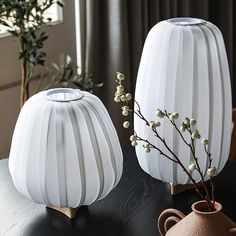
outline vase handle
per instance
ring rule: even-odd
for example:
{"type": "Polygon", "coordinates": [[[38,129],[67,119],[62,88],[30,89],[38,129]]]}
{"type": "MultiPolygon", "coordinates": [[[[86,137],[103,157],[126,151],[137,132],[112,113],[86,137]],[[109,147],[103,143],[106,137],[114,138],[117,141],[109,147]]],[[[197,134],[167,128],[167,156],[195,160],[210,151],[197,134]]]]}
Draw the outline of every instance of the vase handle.
{"type": "Polygon", "coordinates": [[[174,223],[173,222],[177,223],[186,216],[181,212],[179,210],[173,209],[165,209],[160,215],[157,222],[158,229],[161,236],[165,236],[166,233],[171,227],[170,223],[174,223]],[[174,214],[176,216],[170,216],[168,217],[166,216],[170,214],[174,214]]]}

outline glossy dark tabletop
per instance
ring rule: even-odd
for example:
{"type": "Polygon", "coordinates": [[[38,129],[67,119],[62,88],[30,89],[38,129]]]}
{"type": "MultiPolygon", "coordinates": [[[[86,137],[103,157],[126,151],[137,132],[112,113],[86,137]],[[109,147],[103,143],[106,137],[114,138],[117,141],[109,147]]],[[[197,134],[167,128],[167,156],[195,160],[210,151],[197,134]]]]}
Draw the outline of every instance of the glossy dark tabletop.
{"type": "MultiPolygon", "coordinates": [[[[199,199],[194,190],[187,191],[176,196],[172,197],[169,193],[168,185],[154,179],[144,172],[139,166],[133,149],[124,150],[124,171],[120,182],[116,188],[104,199],[89,206],[84,206],[79,209],[77,216],[75,220],[70,220],[62,214],[46,208],[42,205],[36,204],[28,200],[19,194],[14,187],[8,169],[8,160],[0,160],[0,235],[7,236],[53,236],[68,235],[91,236],[155,236],[159,235],[157,231],[156,222],[159,214],[166,208],[176,208],[182,211],[186,214],[191,211],[191,204],[199,199]]],[[[215,181],[216,185],[216,198],[223,206],[223,212],[234,221],[236,221],[236,165],[229,162],[215,181]]]]}

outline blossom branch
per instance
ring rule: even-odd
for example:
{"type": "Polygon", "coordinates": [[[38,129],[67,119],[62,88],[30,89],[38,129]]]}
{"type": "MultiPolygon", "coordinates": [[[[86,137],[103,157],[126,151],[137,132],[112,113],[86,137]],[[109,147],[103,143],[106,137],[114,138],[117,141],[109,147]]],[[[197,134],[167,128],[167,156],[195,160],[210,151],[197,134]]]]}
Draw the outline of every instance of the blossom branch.
{"type": "MultiPolygon", "coordinates": [[[[185,167],[182,163],[179,158],[169,147],[166,142],[164,138],[163,138],[159,135],[155,126],[154,126],[155,128],[151,130],[155,133],[155,135],[164,145],[169,152],[174,156],[175,160],[170,158],[169,155],[167,158],[171,160],[180,165],[183,170],[188,176],[195,187],[197,192],[203,200],[204,199],[205,199],[201,192],[199,187],[197,183],[193,178],[192,176],[185,167]]],[[[146,125],[151,127],[152,126],[147,120],[142,113],[141,110],[140,106],[138,102],[134,100],[135,104],[137,104],[138,108],[136,112],[134,109],[134,113],[136,114],[144,121],[146,125]]],[[[157,149],[160,153],[160,149],[158,149],[155,145],[151,145],[157,149]]],[[[209,208],[211,208],[210,204],[208,204],[209,208]]],[[[166,111],[168,119],[169,117],[166,111]]],[[[143,139],[141,140],[146,141],[148,140],[143,140],[143,139]]],[[[177,126],[176,129],[178,130],[177,126]]],[[[158,124],[157,122],[156,124],[158,124]]]]}
{"type": "Polygon", "coordinates": [[[146,139],[144,139],[137,135],[137,141],[141,141],[145,142],[144,145],[144,147],[146,143],[147,144],[149,145],[147,146],[146,144],[146,149],[148,146],[148,148],[152,148],[157,150],[160,154],[161,155],[165,156],[166,158],[176,163],[178,163],[178,161],[173,159],[166,154],[160,149],[156,146],[146,139]]]}
{"type": "MultiPolygon", "coordinates": [[[[122,83],[125,78],[124,74],[120,73],[117,73],[117,79],[116,81],[118,84],[114,99],[116,103],[117,102],[124,102],[126,105],[122,107],[122,115],[127,116],[131,113],[136,115],[144,122],[146,126],[150,127],[154,135],[164,146],[170,155],[163,152],[163,150],[152,143],[150,141],[139,136],[134,132],[134,134],[130,136],[131,146],[137,146],[140,141],[144,142],[143,147],[144,147],[144,151],[149,152],[153,149],[157,150],[160,154],[160,155],[165,157],[171,161],[180,165],[183,170],[189,178],[193,184],[197,192],[202,199],[206,201],[208,205],[209,211],[215,211],[214,205],[215,201],[214,196],[214,185],[212,179],[213,176],[217,175],[217,171],[215,167],[211,168],[212,160],[211,153],[207,150],[206,146],[208,143],[208,139],[202,139],[202,144],[204,144],[204,149],[207,155],[208,161],[208,168],[207,173],[210,177],[211,189],[211,197],[206,184],[204,180],[204,175],[200,167],[196,153],[195,145],[195,141],[201,137],[199,132],[196,128],[193,133],[192,129],[196,124],[196,120],[188,118],[185,119],[179,129],[175,121],[179,118],[179,114],[175,112],[173,113],[169,113],[165,110],[163,111],[157,108],[156,115],[160,118],[167,118],[180,136],[185,145],[189,148],[193,158],[192,163],[190,163],[188,169],[182,162],[178,155],[174,153],[167,143],[164,137],[161,137],[158,131],[158,127],[162,124],[158,121],[148,121],[142,112],[139,104],[134,98],[134,102],[136,106],[133,110],[127,105],[132,99],[132,93],[127,93],[122,83]],[[199,186],[196,181],[192,176],[192,172],[195,170],[199,173],[204,192],[206,196],[203,195],[199,186]],[[189,133],[191,142],[189,143],[186,139],[183,134],[187,129],[188,134],[189,133]]],[[[129,120],[123,123],[123,128],[129,128],[130,124],[129,120]]]]}

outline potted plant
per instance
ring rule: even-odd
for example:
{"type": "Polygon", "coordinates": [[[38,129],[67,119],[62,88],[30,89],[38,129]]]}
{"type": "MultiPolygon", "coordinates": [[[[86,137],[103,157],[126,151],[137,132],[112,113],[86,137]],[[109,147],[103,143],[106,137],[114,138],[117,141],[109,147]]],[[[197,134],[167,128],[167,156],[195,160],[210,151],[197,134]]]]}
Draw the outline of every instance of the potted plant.
{"type": "Polygon", "coordinates": [[[8,27],[8,31],[17,41],[19,45],[19,57],[21,64],[21,82],[20,101],[21,107],[28,98],[29,96],[29,83],[32,77],[33,70],[35,66],[40,65],[44,65],[45,62],[46,52],[43,51],[43,46],[48,37],[44,29],[45,25],[51,22],[52,18],[45,18],[45,11],[50,8],[53,4],[57,4],[61,7],[63,7],[63,2],[56,0],[31,0],[27,1],[21,0],[0,0],[0,24],[8,27]]]}
{"type": "Polygon", "coordinates": [[[59,87],[68,88],[77,88],[81,90],[86,91],[93,93],[94,89],[94,88],[98,88],[103,86],[103,83],[101,83],[95,84],[93,80],[93,75],[82,72],[78,72],[78,67],[76,63],[74,63],[69,55],[67,55],[65,59],[65,63],[63,64],[59,64],[53,63],[52,62],[51,67],[46,68],[48,73],[44,75],[42,75],[39,83],[37,91],[39,91],[41,88],[46,89],[59,87]],[[45,87],[43,87],[41,82],[46,79],[48,83],[45,87]]]}

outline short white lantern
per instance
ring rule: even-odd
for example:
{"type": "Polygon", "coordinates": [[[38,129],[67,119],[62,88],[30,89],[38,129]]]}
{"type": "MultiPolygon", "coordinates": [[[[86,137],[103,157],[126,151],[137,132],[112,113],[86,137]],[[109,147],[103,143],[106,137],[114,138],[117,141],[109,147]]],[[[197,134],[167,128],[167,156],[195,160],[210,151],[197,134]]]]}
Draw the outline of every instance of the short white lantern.
{"type": "Polygon", "coordinates": [[[59,88],[41,92],[31,97],[24,105],[19,115],[13,136],[9,161],[9,168],[15,186],[19,192],[28,198],[36,202],[63,208],[75,208],[82,205],[88,205],[97,200],[104,198],[117,184],[121,177],[123,166],[123,156],[117,134],[107,111],[101,101],[94,95],[79,90],[59,88]]]}
{"type": "MultiPolygon", "coordinates": [[[[135,99],[139,102],[142,112],[149,121],[159,119],[155,114],[157,108],[179,113],[179,120],[183,120],[186,117],[193,117],[198,121],[197,126],[201,133],[202,137],[209,138],[209,148],[212,153],[213,161],[212,165],[217,167],[218,171],[221,171],[227,160],[230,148],[232,117],[232,110],[230,78],[227,57],[223,38],[219,29],[211,23],[200,19],[192,18],[174,18],[159,23],[152,28],[147,36],[143,50],[137,78],[135,99]]],[[[136,152],[139,163],[143,170],[155,178],[174,184],[187,184],[191,181],[178,165],[163,157],[155,150],[149,153],[145,153],[141,145],[137,145],[136,152]]],[[[158,130],[161,136],[165,137],[166,141],[174,152],[178,155],[187,169],[192,160],[192,155],[172,126],[166,119],[158,130]]],[[[153,142],[162,149],[168,152],[157,140],[145,123],[136,116],[134,120],[134,128],[138,135],[153,142]]],[[[201,169],[202,169],[206,180],[207,178],[207,160],[202,146],[199,141],[196,145],[196,150],[201,169]]],[[[193,176],[197,181],[201,178],[194,172],[193,176]]],[[[177,123],[180,128],[181,124],[177,123]]]]}

